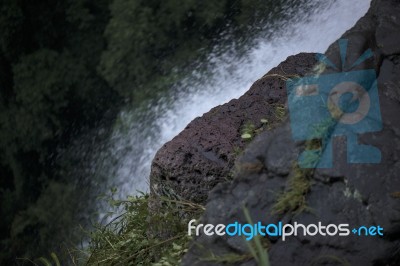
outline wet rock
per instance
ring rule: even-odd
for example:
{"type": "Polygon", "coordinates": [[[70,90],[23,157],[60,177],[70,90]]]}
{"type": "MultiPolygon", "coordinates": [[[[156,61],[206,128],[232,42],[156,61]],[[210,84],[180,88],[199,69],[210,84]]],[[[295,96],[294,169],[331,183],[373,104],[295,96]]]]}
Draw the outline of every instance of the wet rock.
{"type": "Polygon", "coordinates": [[[314,54],[300,54],[289,58],[253,84],[249,90],[238,99],[234,99],[227,103],[212,109],[201,117],[194,119],[182,132],[169,142],[164,145],[157,153],[152,163],[150,178],[152,196],[161,195],[173,196],[199,203],[204,203],[210,190],[219,183],[231,179],[234,162],[237,156],[249,142],[240,137],[246,127],[255,127],[251,130],[251,135],[255,135],[264,129],[272,127],[282,119],[282,109],[286,99],[285,80],[295,74],[301,76],[310,71],[316,61],[314,54]],[[261,124],[261,119],[265,119],[269,123],[261,124]]]}
{"type": "MultiPolygon", "coordinates": [[[[333,168],[301,170],[295,165],[300,151],[304,150],[307,143],[293,141],[289,118],[273,129],[261,133],[247,146],[244,153],[236,162],[236,172],[232,181],[218,184],[209,195],[206,210],[200,221],[204,224],[228,224],[233,222],[248,223],[243,210],[247,208],[253,221],[259,221],[265,224],[278,222],[289,223],[316,224],[321,221],[322,225],[348,223],[351,227],[378,225],[385,229],[383,236],[358,236],[350,232],[350,236],[305,236],[301,234],[289,237],[284,242],[281,238],[265,237],[261,240],[268,248],[271,265],[400,265],[400,92],[400,57],[399,53],[400,41],[400,2],[392,0],[372,1],[371,9],[356,25],[342,36],[349,40],[348,62],[354,62],[366,49],[371,48],[375,56],[375,61],[368,60],[355,69],[376,68],[380,106],[383,123],[383,130],[359,135],[359,143],[378,147],[382,155],[381,162],[376,164],[349,164],[346,159],[347,153],[347,141],[345,137],[337,137],[333,139],[334,164],[333,168]],[[301,187],[300,196],[295,203],[285,209],[275,208],[284,195],[301,187]],[[300,182],[306,182],[304,190],[299,183],[296,189],[293,185],[294,178],[300,182]]],[[[223,265],[214,258],[223,258],[230,254],[243,255],[245,259],[229,265],[255,265],[243,237],[209,236],[202,234],[193,241],[181,265],[223,265]]],[[[340,60],[339,48],[335,42],[326,53],[334,63],[338,64],[340,60]]]]}

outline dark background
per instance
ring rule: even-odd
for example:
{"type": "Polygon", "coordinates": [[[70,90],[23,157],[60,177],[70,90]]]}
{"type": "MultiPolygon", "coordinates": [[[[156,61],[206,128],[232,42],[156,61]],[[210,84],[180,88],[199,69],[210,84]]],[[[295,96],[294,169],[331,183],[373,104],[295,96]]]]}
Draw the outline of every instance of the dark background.
{"type": "Polygon", "coordinates": [[[87,206],[92,205],[87,194],[93,192],[88,187],[92,183],[82,180],[82,176],[70,174],[72,169],[79,171],[78,164],[72,156],[59,156],[61,150],[65,150],[77,139],[101,126],[106,128],[112,124],[120,108],[127,104],[137,105],[167,89],[189,71],[193,62],[205,56],[212,47],[234,39],[245,46],[251,37],[261,31],[267,17],[273,20],[284,16],[283,4],[295,5],[290,1],[280,0],[223,0],[219,1],[173,0],[158,1],[154,0],[76,0],[54,1],[2,0],[0,4],[0,265],[24,264],[15,258],[36,258],[54,251],[62,257],[66,250],[77,245],[85,236],[84,232],[76,229],[78,224],[85,226],[90,223],[87,218],[89,210],[87,206]]]}

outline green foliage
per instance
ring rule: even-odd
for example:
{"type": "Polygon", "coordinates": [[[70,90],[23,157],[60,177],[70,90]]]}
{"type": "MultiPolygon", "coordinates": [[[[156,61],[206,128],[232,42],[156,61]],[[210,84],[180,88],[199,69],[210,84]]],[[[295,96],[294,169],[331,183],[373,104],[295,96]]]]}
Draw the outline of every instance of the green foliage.
{"type": "Polygon", "coordinates": [[[287,188],[283,193],[279,195],[275,204],[273,207],[273,212],[277,213],[292,212],[296,214],[301,212],[307,209],[306,199],[305,198],[310,188],[311,184],[309,177],[313,170],[305,169],[301,169],[299,166],[295,165],[289,178],[287,188]]]}
{"type": "Polygon", "coordinates": [[[303,164],[310,167],[308,168],[301,168],[296,164],[293,166],[286,191],[281,194],[278,198],[277,201],[273,207],[273,211],[277,213],[292,212],[296,214],[300,213],[308,208],[306,202],[305,198],[311,186],[310,176],[314,173],[314,168],[318,163],[325,147],[323,143],[327,143],[327,139],[329,139],[336,122],[334,119],[330,118],[313,127],[312,132],[312,139],[307,141],[305,144],[305,150],[313,150],[317,152],[313,153],[309,153],[304,159],[303,164]]]}
{"type": "Polygon", "coordinates": [[[86,265],[178,265],[187,248],[188,243],[190,239],[187,234],[187,223],[189,218],[197,218],[203,210],[203,207],[193,203],[173,200],[165,198],[161,199],[162,209],[156,213],[151,213],[148,208],[149,204],[149,195],[143,195],[131,197],[124,201],[111,200],[110,203],[118,209],[123,208],[124,213],[118,216],[105,226],[98,225],[95,231],[91,233],[89,251],[90,255],[86,265]],[[186,215],[182,216],[183,209],[186,215]],[[191,211],[187,208],[190,207],[191,211]]]}
{"type": "MultiPolygon", "coordinates": [[[[261,242],[260,235],[256,234],[253,238],[252,241],[253,243],[246,242],[247,245],[253,257],[256,261],[259,266],[270,266],[269,257],[268,253],[266,249],[262,244],[261,242]]],[[[243,207],[243,211],[248,224],[253,224],[250,214],[247,208],[243,207]]]]}
{"type": "MultiPolygon", "coordinates": [[[[107,49],[102,55],[99,70],[110,86],[114,88],[122,95],[138,100],[152,96],[163,88],[171,86],[177,79],[186,73],[197,59],[204,56],[210,51],[213,44],[226,42],[231,43],[234,35],[246,40],[250,33],[255,34],[261,30],[260,24],[272,14],[277,13],[284,16],[282,8],[286,0],[272,1],[264,1],[260,0],[244,1],[227,0],[217,1],[208,0],[202,1],[190,0],[186,1],[168,0],[164,1],[124,0],[114,0],[111,5],[111,18],[106,28],[105,35],[108,44],[107,49]]],[[[245,45],[246,41],[240,44],[245,45]]]]}
{"type": "Polygon", "coordinates": [[[75,221],[80,212],[84,210],[83,206],[80,206],[80,198],[75,188],[70,185],[52,181],[47,188],[44,189],[36,203],[31,205],[25,210],[18,213],[14,219],[11,228],[11,237],[15,250],[19,257],[30,258],[35,258],[37,254],[44,254],[48,252],[49,247],[53,247],[56,252],[62,256],[59,258],[65,260],[68,254],[64,254],[65,247],[69,247],[78,241],[82,239],[82,233],[80,229],[74,228],[74,231],[68,229],[75,221]],[[32,240],[32,234],[35,236],[32,240]]]}
{"type": "Polygon", "coordinates": [[[53,252],[51,252],[50,255],[51,260],[45,257],[41,257],[37,259],[34,261],[28,258],[16,258],[20,261],[26,262],[30,265],[39,266],[61,266],[60,260],[59,259],[57,255],[53,252]]]}
{"type": "Polygon", "coordinates": [[[40,262],[45,266],[61,266],[61,264],[56,254],[54,253],[52,253],[50,254],[51,260],[48,259],[43,257],[41,257],[37,260],[40,262]]]}
{"type": "Polygon", "coordinates": [[[21,58],[20,62],[13,67],[14,80],[15,106],[21,106],[24,108],[15,108],[12,112],[14,119],[13,129],[18,132],[18,141],[25,145],[20,148],[24,150],[39,149],[38,145],[47,140],[52,139],[62,132],[62,125],[59,117],[68,105],[66,96],[83,78],[82,69],[76,68],[72,59],[58,54],[57,52],[49,50],[41,50],[21,58]],[[59,74],[66,73],[63,75],[59,74]]]}
{"type": "Polygon", "coordinates": [[[0,265],[13,265],[17,256],[37,257],[51,249],[58,247],[66,241],[76,241],[77,237],[70,233],[71,226],[77,223],[77,214],[83,210],[75,199],[83,199],[78,191],[73,189],[77,182],[70,176],[61,174],[67,169],[59,169],[59,165],[71,164],[56,161],[59,149],[67,146],[83,129],[93,127],[113,105],[117,104],[119,100],[116,92],[109,87],[95,70],[104,47],[103,32],[108,19],[108,1],[71,0],[67,1],[48,1],[6,0],[1,2],[0,28],[2,32],[0,36],[0,170],[2,177],[0,183],[0,216],[5,218],[0,221],[0,265]]]}
{"type": "Polygon", "coordinates": [[[286,115],[286,109],[284,105],[282,104],[275,104],[274,107],[274,113],[277,120],[279,122],[283,121],[286,115]]]}
{"type": "Polygon", "coordinates": [[[144,97],[140,94],[150,94],[166,85],[171,85],[176,78],[178,67],[189,63],[198,56],[197,50],[209,44],[210,40],[206,41],[207,35],[212,33],[222,21],[226,11],[226,1],[181,1],[169,0],[165,1],[115,0],[110,7],[112,16],[105,32],[105,36],[108,42],[108,48],[102,55],[99,70],[112,87],[116,89],[124,96],[144,97]],[[146,88],[146,91],[132,88],[146,88]]]}
{"type": "MultiPolygon", "coordinates": [[[[269,257],[267,249],[270,244],[268,240],[262,239],[260,235],[256,234],[252,239],[253,240],[247,241],[243,236],[243,241],[245,242],[249,252],[248,254],[238,254],[233,252],[229,252],[224,254],[216,255],[210,250],[202,246],[198,246],[202,249],[206,249],[205,251],[207,255],[198,259],[202,261],[224,264],[235,264],[240,262],[244,262],[253,259],[257,262],[257,265],[262,266],[270,266],[269,257]]],[[[253,224],[250,214],[247,208],[243,206],[243,212],[245,216],[246,222],[249,224],[253,224]]]]}
{"type": "Polygon", "coordinates": [[[72,156],[61,156],[60,150],[65,150],[72,142],[104,121],[111,125],[119,109],[125,100],[138,104],[164,90],[192,69],[195,61],[204,58],[215,44],[231,43],[235,36],[243,40],[261,30],[262,21],[272,17],[266,14],[284,15],[282,7],[289,0],[269,1],[256,0],[188,1],[168,0],[164,1],[124,0],[78,0],[56,1],[3,0],[0,4],[0,139],[0,218],[0,265],[15,265],[15,258],[23,256],[38,257],[46,253],[67,238],[72,242],[76,240],[71,231],[71,225],[80,222],[76,214],[89,205],[85,194],[89,189],[80,183],[80,177],[68,174],[69,168],[75,168],[78,164],[72,156]]]}
{"type": "Polygon", "coordinates": [[[241,130],[241,138],[245,140],[250,140],[254,137],[255,131],[255,125],[253,123],[249,122],[245,123],[247,124],[244,124],[241,130]]]}

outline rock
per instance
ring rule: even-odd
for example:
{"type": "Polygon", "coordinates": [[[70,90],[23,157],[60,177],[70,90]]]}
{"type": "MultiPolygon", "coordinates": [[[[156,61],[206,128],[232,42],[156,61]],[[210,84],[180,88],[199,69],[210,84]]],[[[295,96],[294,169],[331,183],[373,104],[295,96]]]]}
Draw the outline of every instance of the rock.
{"type": "Polygon", "coordinates": [[[289,58],[253,84],[249,90],[244,95],[225,104],[215,107],[201,117],[194,119],[182,132],[169,142],[164,145],[157,153],[152,163],[150,178],[151,195],[163,195],[172,196],[198,203],[205,203],[209,191],[217,184],[231,179],[234,162],[237,156],[243,149],[248,142],[241,137],[243,128],[247,125],[254,126],[254,130],[250,130],[252,136],[263,129],[262,119],[266,119],[269,123],[263,127],[272,127],[282,119],[281,108],[286,100],[285,79],[293,74],[302,76],[311,71],[316,61],[314,54],[307,54],[303,53],[289,58]]]}
{"type": "MultiPolygon", "coordinates": [[[[243,213],[243,205],[247,208],[253,221],[260,221],[265,224],[278,222],[289,223],[297,222],[307,225],[312,223],[335,224],[347,223],[355,227],[363,225],[378,225],[384,228],[384,236],[357,236],[352,233],[348,236],[291,236],[284,241],[280,238],[263,238],[262,241],[267,244],[271,265],[400,265],[400,116],[400,34],[400,1],[385,0],[372,2],[370,11],[351,29],[342,36],[349,40],[348,62],[354,62],[368,47],[373,50],[376,64],[369,60],[357,68],[374,67],[378,75],[378,85],[380,106],[383,122],[383,131],[362,134],[358,141],[379,147],[382,154],[381,164],[348,164],[346,158],[346,140],[343,136],[335,138],[333,143],[334,159],[334,168],[302,170],[290,163],[297,160],[300,151],[304,149],[305,143],[295,143],[292,139],[290,124],[288,119],[272,130],[263,132],[250,143],[243,154],[236,162],[237,171],[232,181],[219,184],[210,192],[204,215],[200,222],[204,224],[228,224],[233,222],[248,223],[243,213]],[[289,181],[298,176],[306,178],[297,180],[308,182],[301,194],[305,200],[279,211],[276,207],[281,195],[288,195],[292,187],[289,181]],[[309,209],[300,209],[305,203],[309,209]]],[[[244,239],[240,237],[214,236],[199,235],[193,242],[181,265],[223,265],[217,260],[234,255],[246,255],[250,253],[244,239]]],[[[328,50],[326,54],[337,65],[340,61],[339,50],[336,42],[328,50]]],[[[231,265],[257,265],[252,258],[236,262],[231,265]]]]}

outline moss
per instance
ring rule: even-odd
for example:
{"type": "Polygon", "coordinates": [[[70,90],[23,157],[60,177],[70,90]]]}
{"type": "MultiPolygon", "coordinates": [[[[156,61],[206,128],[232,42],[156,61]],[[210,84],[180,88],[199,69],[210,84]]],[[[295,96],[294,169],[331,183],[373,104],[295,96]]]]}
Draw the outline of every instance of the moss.
{"type": "Polygon", "coordinates": [[[279,196],[277,201],[273,208],[273,212],[277,213],[292,212],[296,214],[300,213],[306,209],[307,209],[306,199],[305,198],[310,189],[311,185],[310,177],[312,176],[315,167],[318,163],[320,159],[326,144],[328,141],[336,123],[335,119],[328,119],[313,127],[312,139],[305,143],[305,150],[316,150],[316,153],[308,153],[308,156],[304,158],[302,165],[311,167],[309,168],[301,168],[297,164],[293,166],[291,178],[289,178],[287,190],[279,196]]]}
{"type": "Polygon", "coordinates": [[[311,184],[309,177],[311,176],[312,171],[309,169],[302,169],[296,164],[292,172],[292,176],[289,178],[287,191],[278,196],[277,202],[275,204],[272,209],[274,213],[278,213],[293,212],[296,214],[300,213],[306,209],[307,209],[306,198],[305,200],[306,195],[309,191],[311,184]]]}
{"type": "Polygon", "coordinates": [[[270,130],[281,123],[285,118],[287,113],[286,110],[285,106],[282,104],[272,104],[273,108],[273,116],[272,120],[267,119],[269,118],[264,118],[260,119],[261,127],[256,127],[251,121],[247,122],[242,126],[241,131],[241,138],[244,140],[252,140],[255,136],[259,134],[265,130],[270,130]]]}
{"type": "Polygon", "coordinates": [[[244,150],[243,152],[243,148],[235,146],[233,149],[233,153],[235,156],[236,157],[241,156],[239,155],[243,154],[244,150]]]}
{"type": "Polygon", "coordinates": [[[282,104],[274,104],[274,112],[275,118],[278,120],[275,122],[279,123],[283,121],[286,115],[286,109],[284,105],[282,104]]]}

